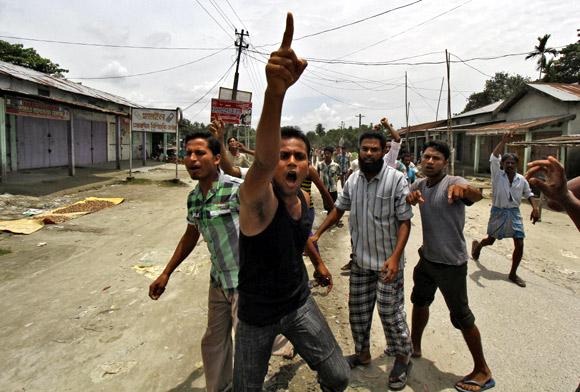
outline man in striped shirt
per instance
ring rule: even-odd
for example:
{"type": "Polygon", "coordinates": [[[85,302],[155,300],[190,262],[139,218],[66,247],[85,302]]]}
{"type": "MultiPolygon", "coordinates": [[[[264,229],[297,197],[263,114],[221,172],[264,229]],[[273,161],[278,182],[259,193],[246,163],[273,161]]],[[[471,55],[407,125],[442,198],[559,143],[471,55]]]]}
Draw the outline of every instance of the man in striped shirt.
{"type": "Polygon", "coordinates": [[[396,357],[394,366],[389,376],[389,387],[395,390],[404,389],[411,366],[410,357],[412,351],[409,330],[404,309],[404,280],[403,276],[404,258],[403,252],[409,236],[412,210],[405,200],[409,190],[404,174],[386,165],[383,159],[386,149],[386,138],[381,132],[368,132],[360,136],[359,161],[360,170],[349,177],[335,205],[312,239],[314,242],[344,214],[345,210],[350,210],[349,226],[352,238],[354,261],[351,268],[349,298],[349,316],[356,354],[346,357],[352,368],[358,365],[367,365],[371,362],[370,347],[370,334],[373,310],[376,302],[388,345],[387,353],[396,357]]]}

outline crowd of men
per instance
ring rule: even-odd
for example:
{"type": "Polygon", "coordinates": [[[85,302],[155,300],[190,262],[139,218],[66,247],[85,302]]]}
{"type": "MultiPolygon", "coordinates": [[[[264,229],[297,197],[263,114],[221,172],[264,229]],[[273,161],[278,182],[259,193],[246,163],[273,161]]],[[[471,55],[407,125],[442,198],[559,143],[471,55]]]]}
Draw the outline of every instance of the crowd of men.
{"type": "MultiPolygon", "coordinates": [[[[185,163],[188,173],[198,184],[188,197],[187,227],[164,271],[150,286],[150,297],[157,300],[164,291],[172,273],[194,249],[200,236],[204,238],[211,255],[207,329],[201,343],[207,391],[261,391],[270,356],[283,347],[291,347],[291,355],[298,354],[317,374],[322,391],[342,391],[348,386],[351,368],[371,363],[370,344],[372,315],[376,302],[388,345],[385,352],[395,358],[386,383],[392,391],[405,388],[413,364],[412,359],[422,356],[423,334],[436,290],[440,290],[449,309],[452,326],[461,331],[473,358],[473,370],[455,384],[457,391],[482,391],[493,387],[495,382],[484,356],[481,335],[469,306],[466,279],[469,254],[463,232],[466,208],[482,199],[481,193],[463,178],[446,174],[451,151],[443,141],[429,141],[423,149],[420,165],[423,178],[419,178],[408,154],[397,164],[400,138],[386,118],[380,122],[393,139],[389,142],[380,128],[360,135],[357,168],[342,150],[334,163],[331,149],[325,149],[323,159],[314,167],[310,162],[310,143],[303,133],[293,128],[279,128],[285,93],[300,77],[308,64],[292,50],[293,18],[288,14],[284,36],[280,48],[272,53],[266,67],[267,84],[263,109],[257,130],[255,151],[244,150],[255,157],[249,169],[245,168],[237,140],[224,140],[224,125],[218,118],[213,121],[209,132],[198,132],[187,137],[185,163]],[[348,209],[352,246],[349,298],[349,318],[355,349],[353,354],[345,357],[311,293],[302,255],[306,252],[314,267],[314,276],[320,285],[332,289],[332,276],[315,244],[326,230],[336,224],[348,209]],[[414,268],[411,301],[413,305],[410,329],[404,307],[404,253],[416,203],[422,219],[423,243],[419,250],[420,261],[414,268]],[[316,232],[312,234],[313,212],[310,191],[313,182],[320,189],[328,214],[316,232]]],[[[476,259],[483,248],[502,238],[513,238],[515,246],[510,280],[522,287],[526,284],[515,274],[521,258],[524,233],[519,204],[522,197],[529,199],[534,207],[531,219],[537,221],[536,207],[527,179],[515,172],[516,156],[500,155],[510,135],[506,135],[491,157],[494,202],[486,239],[474,243],[471,253],[476,259]]],[[[580,202],[566,187],[561,167],[553,158],[531,164],[533,174],[544,170],[546,178],[530,180],[579,224],[580,202]]]]}

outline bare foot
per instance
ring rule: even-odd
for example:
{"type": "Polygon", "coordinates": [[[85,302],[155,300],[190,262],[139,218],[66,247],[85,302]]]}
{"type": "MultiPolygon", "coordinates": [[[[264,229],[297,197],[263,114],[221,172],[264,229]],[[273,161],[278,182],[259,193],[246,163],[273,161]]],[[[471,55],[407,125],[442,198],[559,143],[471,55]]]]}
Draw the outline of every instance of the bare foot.
{"type": "Polygon", "coordinates": [[[521,287],[526,287],[526,285],[525,281],[515,274],[510,274],[509,276],[509,280],[510,280],[517,285],[521,287]]]}
{"type": "Polygon", "coordinates": [[[471,255],[473,259],[477,261],[479,258],[481,250],[479,241],[473,240],[472,243],[472,248],[471,255]]]}

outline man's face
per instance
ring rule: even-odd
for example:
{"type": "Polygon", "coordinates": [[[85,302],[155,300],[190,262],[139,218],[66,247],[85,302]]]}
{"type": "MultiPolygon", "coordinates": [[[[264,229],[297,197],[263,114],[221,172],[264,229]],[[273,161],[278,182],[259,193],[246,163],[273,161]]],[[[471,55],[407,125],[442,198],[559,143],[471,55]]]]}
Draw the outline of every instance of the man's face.
{"type": "Polygon", "coordinates": [[[362,140],[359,151],[359,166],[361,171],[366,174],[374,174],[378,173],[381,169],[383,164],[383,157],[386,152],[381,146],[380,140],[372,138],[367,138],[362,140]]]}
{"type": "Polygon", "coordinates": [[[237,150],[238,148],[238,141],[234,138],[233,137],[228,140],[228,146],[230,150],[237,150]]]}
{"type": "Polygon", "coordinates": [[[332,159],[332,152],[327,150],[328,151],[324,151],[324,159],[326,163],[330,163],[332,159]]]}
{"type": "Polygon", "coordinates": [[[220,156],[213,155],[212,151],[209,149],[207,141],[201,138],[189,140],[185,147],[186,149],[186,154],[184,159],[184,163],[191,178],[195,180],[202,180],[214,176],[217,172],[217,166],[220,161],[220,156]]]}
{"type": "Polygon", "coordinates": [[[516,173],[517,165],[516,161],[513,158],[509,157],[502,162],[503,169],[506,173],[510,175],[514,175],[516,173]]]}
{"type": "Polygon", "coordinates": [[[295,138],[281,139],[280,154],[280,158],[274,174],[274,181],[279,190],[286,195],[296,194],[301,184],[308,174],[308,158],[306,145],[301,139],[295,138]]]}
{"type": "Polygon", "coordinates": [[[424,174],[428,177],[437,177],[447,166],[448,162],[445,158],[444,154],[438,151],[432,147],[428,147],[424,152],[422,158],[421,165],[421,169],[424,174]]]}
{"type": "Polygon", "coordinates": [[[411,157],[409,156],[404,156],[403,159],[403,163],[406,167],[410,167],[409,166],[411,162],[411,157]]]}

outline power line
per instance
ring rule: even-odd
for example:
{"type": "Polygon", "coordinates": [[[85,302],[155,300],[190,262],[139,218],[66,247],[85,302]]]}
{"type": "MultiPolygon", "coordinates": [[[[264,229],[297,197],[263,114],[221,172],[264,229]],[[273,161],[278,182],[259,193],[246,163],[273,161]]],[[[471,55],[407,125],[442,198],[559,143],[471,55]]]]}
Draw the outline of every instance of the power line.
{"type": "Polygon", "coordinates": [[[230,8],[231,9],[238,20],[246,30],[247,31],[249,30],[241,19],[238,14],[235,10],[231,4],[229,0],[226,0],[226,1],[230,8]]]}
{"type": "MultiPolygon", "coordinates": [[[[334,31],[357,24],[395,11],[401,9],[411,6],[418,3],[423,0],[417,0],[410,3],[405,4],[370,16],[348,23],[334,27],[323,30],[318,32],[309,34],[293,39],[293,41],[296,41],[334,31]]],[[[278,45],[280,42],[275,43],[260,45],[257,47],[262,47],[273,46],[278,45]]]]}
{"type": "Polygon", "coordinates": [[[230,27],[235,30],[236,29],[235,26],[227,16],[218,4],[213,0],[209,0],[209,1],[212,5],[218,12],[230,27]]]}
{"type": "Polygon", "coordinates": [[[493,76],[486,73],[471,65],[467,63],[458,56],[452,53],[449,54],[458,59],[465,65],[473,69],[483,75],[490,78],[493,78],[493,76]]]}
{"type": "Polygon", "coordinates": [[[226,71],[216,82],[209,90],[198,99],[184,108],[183,111],[187,110],[193,106],[198,103],[207,96],[210,92],[214,90],[219,83],[225,78],[236,63],[236,61],[234,61],[228,68],[226,71]]]}
{"type": "Polygon", "coordinates": [[[99,47],[119,48],[138,49],[161,50],[198,50],[202,51],[207,50],[219,50],[220,48],[192,47],[167,47],[145,46],[128,45],[112,44],[104,44],[85,42],[64,41],[43,39],[34,38],[26,37],[8,36],[0,35],[0,38],[4,38],[11,39],[36,42],[51,43],[80,46],[99,47]]]}
{"type": "Polygon", "coordinates": [[[228,33],[225,29],[215,18],[202,4],[199,0],[195,0],[199,5],[214,21],[220,28],[228,37],[228,38],[232,38],[231,33],[228,33]]]}
{"type": "Polygon", "coordinates": [[[115,79],[119,79],[135,77],[148,75],[165,72],[180,68],[191,65],[206,59],[214,56],[226,50],[231,48],[233,46],[229,46],[211,54],[189,62],[166,68],[158,70],[140,73],[120,76],[115,76],[93,77],[70,77],[67,79],[86,80],[96,80],[115,79]]]}

